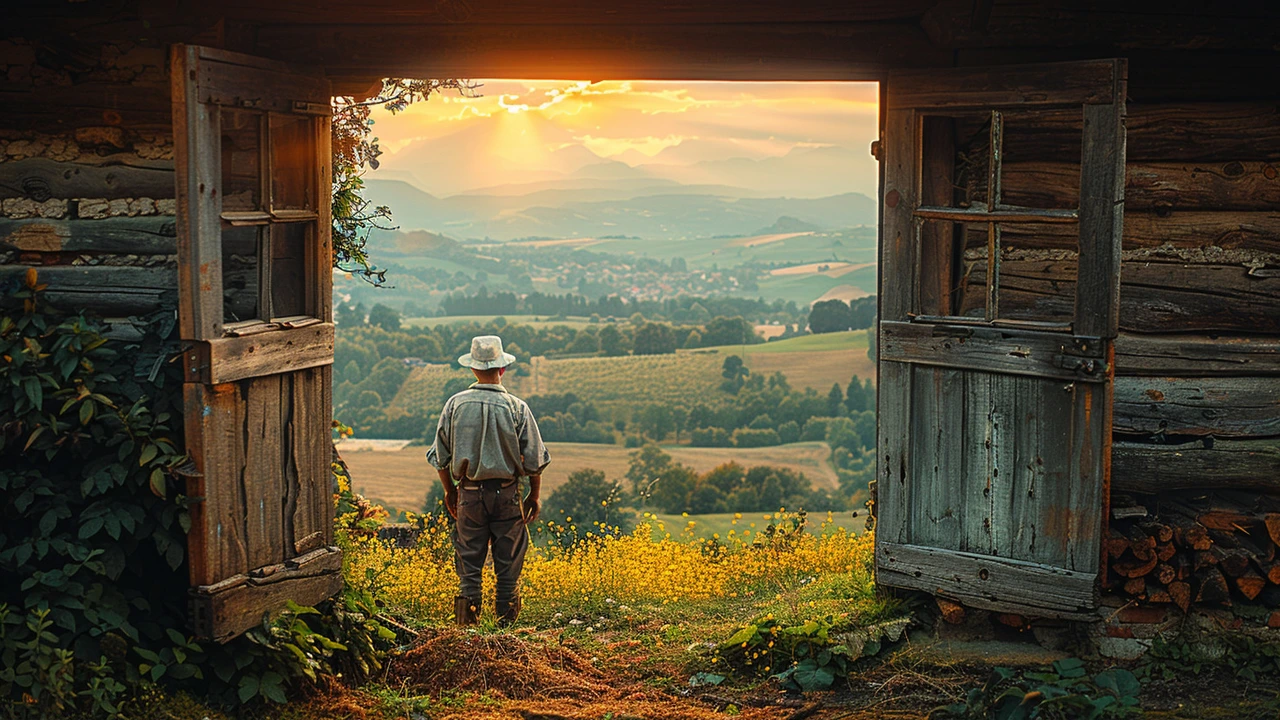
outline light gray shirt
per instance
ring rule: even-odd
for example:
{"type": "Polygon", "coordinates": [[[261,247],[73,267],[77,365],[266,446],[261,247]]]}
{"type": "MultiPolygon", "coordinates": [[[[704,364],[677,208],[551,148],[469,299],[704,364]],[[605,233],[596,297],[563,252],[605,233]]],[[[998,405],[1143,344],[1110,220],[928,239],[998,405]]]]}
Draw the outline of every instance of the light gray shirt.
{"type": "Polygon", "coordinates": [[[550,457],[530,408],[524,401],[507,392],[501,384],[474,383],[470,388],[449,398],[442,409],[434,442],[426,455],[428,462],[438,469],[448,468],[454,480],[508,479],[539,474],[550,463],[550,457]],[[465,479],[462,465],[466,460],[465,479]]]}

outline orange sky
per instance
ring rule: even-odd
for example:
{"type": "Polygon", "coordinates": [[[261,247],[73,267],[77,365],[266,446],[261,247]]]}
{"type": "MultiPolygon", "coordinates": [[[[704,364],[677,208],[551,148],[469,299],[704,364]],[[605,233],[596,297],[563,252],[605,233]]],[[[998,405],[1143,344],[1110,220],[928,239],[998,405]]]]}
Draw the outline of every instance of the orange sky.
{"type": "Polygon", "coordinates": [[[775,163],[778,176],[768,189],[786,189],[789,171],[796,173],[797,192],[780,194],[807,196],[855,191],[873,195],[876,188],[875,166],[867,148],[876,135],[877,87],[870,83],[731,83],[480,80],[479,97],[469,98],[446,92],[395,115],[377,109],[374,130],[383,148],[382,169],[370,177],[415,177],[430,192],[444,194],[511,182],[535,172],[569,174],[584,164],[612,160],[632,166],[665,166],[659,170],[684,182],[733,184],[733,172],[724,172],[714,163],[735,158],[762,160],[812,148],[841,148],[849,151],[847,162],[837,163],[824,177],[814,177],[812,168],[792,170],[775,163]],[[440,157],[450,162],[432,165],[440,157]],[[466,156],[453,156],[462,147],[466,156]]]}

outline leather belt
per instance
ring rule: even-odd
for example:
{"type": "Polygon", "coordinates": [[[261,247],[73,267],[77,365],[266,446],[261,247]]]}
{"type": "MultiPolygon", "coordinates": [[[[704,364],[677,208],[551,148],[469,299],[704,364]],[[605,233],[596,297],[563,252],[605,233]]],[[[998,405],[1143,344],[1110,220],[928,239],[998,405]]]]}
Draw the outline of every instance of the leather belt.
{"type": "Polygon", "coordinates": [[[481,480],[466,480],[458,483],[459,489],[468,490],[480,490],[486,488],[494,488],[503,489],[514,485],[518,480],[514,478],[493,478],[481,480]]]}

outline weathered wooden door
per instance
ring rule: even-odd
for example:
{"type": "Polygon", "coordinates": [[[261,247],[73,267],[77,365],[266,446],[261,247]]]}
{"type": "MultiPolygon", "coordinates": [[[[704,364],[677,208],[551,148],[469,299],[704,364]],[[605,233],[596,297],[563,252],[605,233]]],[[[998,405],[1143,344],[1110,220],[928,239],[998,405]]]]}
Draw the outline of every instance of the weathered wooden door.
{"type": "Polygon", "coordinates": [[[1082,617],[1094,608],[1109,490],[1113,343],[1117,330],[1125,151],[1124,123],[1126,64],[1112,60],[1032,66],[892,73],[887,84],[881,255],[879,350],[879,477],[877,483],[876,559],[879,583],[950,597],[972,606],[1040,617],[1082,617]],[[1047,143],[1060,148],[1061,164],[1079,176],[1079,199],[1075,207],[1035,207],[1035,184],[1009,187],[1002,172],[1047,143]]]}
{"type": "Polygon", "coordinates": [[[200,636],[224,641],[254,626],[289,600],[309,605],[331,596],[341,587],[341,554],[333,545],[330,436],[333,341],[330,244],[331,222],[330,94],[327,79],[276,62],[197,46],[176,46],[171,63],[176,153],[181,334],[189,349],[185,356],[185,434],[198,474],[189,481],[188,493],[194,500],[189,538],[192,621],[200,636]]]}

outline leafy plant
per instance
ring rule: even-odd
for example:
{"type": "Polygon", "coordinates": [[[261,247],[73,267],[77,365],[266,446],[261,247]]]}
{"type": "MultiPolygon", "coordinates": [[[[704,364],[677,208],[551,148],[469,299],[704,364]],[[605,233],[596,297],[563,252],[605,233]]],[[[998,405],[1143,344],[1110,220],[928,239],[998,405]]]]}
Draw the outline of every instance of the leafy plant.
{"type": "Polygon", "coordinates": [[[909,618],[892,620],[863,627],[849,626],[833,615],[796,624],[786,623],[770,613],[752,621],[718,646],[716,652],[728,665],[742,670],[768,673],[780,669],[771,676],[787,689],[805,691],[830,689],[837,680],[848,677],[850,665],[861,658],[877,655],[884,645],[898,641],[910,622],[909,618]]]}
{"type": "Polygon", "coordinates": [[[1090,676],[1083,662],[1077,658],[1055,661],[1051,667],[1039,672],[1028,672],[1022,675],[1008,668],[995,668],[983,686],[969,689],[961,701],[936,709],[929,717],[971,720],[1091,720],[1126,717],[1140,713],[1138,696],[1140,685],[1136,677],[1125,669],[1111,668],[1090,676]]]}
{"type": "Polygon", "coordinates": [[[1167,681],[1176,679],[1186,673],[1198,674],[1208,668],[1223,668],[1246,680],[1255,681],[1261,676],[1272,676],[1280,671],[1280,642],[1261,642],[1249,636],[1225,634],[1196,643],[1187,640],[1156,637],[1138,672],[1144,677],[1167,681]]]}

